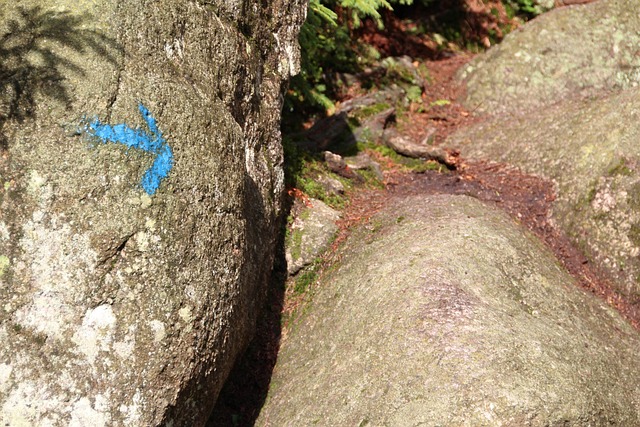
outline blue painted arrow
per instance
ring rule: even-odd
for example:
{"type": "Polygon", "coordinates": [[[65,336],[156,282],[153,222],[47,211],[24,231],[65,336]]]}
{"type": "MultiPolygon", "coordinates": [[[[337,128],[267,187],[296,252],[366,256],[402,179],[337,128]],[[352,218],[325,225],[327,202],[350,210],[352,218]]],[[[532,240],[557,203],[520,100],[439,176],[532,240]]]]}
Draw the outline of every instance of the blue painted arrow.
{"type": "Polygon", "coordinates": [[[97,118],[86,126],[86,131],[100,139],[101,143],[106,143],[110,142],[124,145],[130,148],[140,149],[156,155],[155,159],[152,165],[145,173],[142,178],[141,183],[142,187],[149,195],[153,195],[159,187],[161,180],[167,177],[173,165],[173,155],[170,147],[162,136],[161,132],[157,126],[156,121],[147,108],[140,103],[138,108],[150,132],[132,128],[123,123],[114,125],[102,124],[97,118]]]}

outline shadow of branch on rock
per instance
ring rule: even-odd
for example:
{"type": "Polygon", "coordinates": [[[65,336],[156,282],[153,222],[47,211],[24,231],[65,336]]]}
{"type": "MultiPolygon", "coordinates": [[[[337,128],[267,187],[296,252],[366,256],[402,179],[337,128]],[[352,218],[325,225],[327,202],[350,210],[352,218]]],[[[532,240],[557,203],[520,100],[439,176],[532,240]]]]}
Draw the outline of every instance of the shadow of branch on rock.
{"type": "Polygon", "coordinates": [[[4,32],[0,33],[0,150],[8,149],[8,137],[5,133],[5,125],[11,121],[21,123],[26,119],[35,117],[36,105],[38,95],[58,102],[68,107],[72,99],[71,89],[65,83],[65,74],[71,72],[84,77],[85,73],[82,66],[63,56],[64,49],[71,50],[81,54],[90,51],[115,64],[118,45],[114,40],[101,33],[83,28],[83,23],[92,20],[90,14],[75,15],[65,12],[46,11],[37,6],[30,8],[18,7],[14,18],[7,21],[4,26],[4,32]]]}

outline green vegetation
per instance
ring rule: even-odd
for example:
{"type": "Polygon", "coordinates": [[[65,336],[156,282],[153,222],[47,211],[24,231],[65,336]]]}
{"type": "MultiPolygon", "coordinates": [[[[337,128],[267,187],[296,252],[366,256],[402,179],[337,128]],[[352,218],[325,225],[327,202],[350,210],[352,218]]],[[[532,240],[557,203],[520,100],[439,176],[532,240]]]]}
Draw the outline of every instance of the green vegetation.
{"type": "Polygon", "coordinates": [[[357,172],[364,179],[366,187],[372,188],[376,188],[381,189],[386,188],[384,184],[378,177],[375,172],[369,169],[362,169],[357,172]]]}
{"type": "Polygon", "coordinates": [[[412,103],[416,103],[421,102],[422,98],[421,99],[422,93],[422,88],[414,85],[409,87],[408,87],[406,91],[407,93],[407,99],[412,103]]]}
{"type": "Polygon", "coordinates": [[[590,205],[595,199],[597,192],[598,181],[596,180],[590,184],[589,189],[585,198],[585,203],[586,205],[590,205]]]}
{"type": "Polygon", "coordinates": [[[451,101],[450,101],[446,99],[439,99],[430,103],[430,107],[436,107],[445,106],[451,104],[451,101]]]}
{"type": "Polygon", "coordinates": [[[295,295],[300,295],[306,292],[310,285],[314,283],[318,279],[318,275],[316,269],[315,265],[309,269],[302,272],[296,277],[293,291],[295,295]]]}
{"type": "Polygon", "coordinates": [[[351,185],[349,181],[331,172],[326,168],[325,164],[317,159],[308,158],[302,162],[304,163],[296,180],[296,187],[309,197],[320,200],[331,207],[337,209],[342,209],[346,207],[347,199],[346,195],[332,193],[326,190],[324,186],[318,181],[321,176],[326,176],[339,181],[348,189],[351,185]]]}
{"type": "MultiPolygon", "coordinates": [[[[365,43],[358,37],[366,20],[372,22],[379,29],[383,28],[391,12],[413,17],[405,20],[405,31],[394,27],[394,31],[404,31],[409,35],[425,37],[435,42],[439,49],[449,49],[452,43],[463,49],[479,51],[487,38],[494,44],[520,22],[536,16],[545,10],[534,0],[494,0],[484,1],[484,12],[468,7],[468,0],[459,1],[447,0],[438,1],[428,0],[310,0],[306,22],[302,27],[299,39],[302,48],[301,73],[292,80],[289,93],[285,101],[285,113],[296,115],[333,110],[336,97],[344,84],[338,75],[342,73],[354,74],[380,60],[382,55],[375,46],[365,43]],[[426,19],[413,19],[417,10],[426,19]]],[[[409,100],[418,100],[419,95],[416,88],[409,91],[409,100]]],[[[411,76],[398,76],[403,80],[411,83],[411,76]]],[[[390,57],[382,61],[393,61],[390,57]]]]}
{"type": "MultiPolygon", "coordinates": [[[[405,172],[421,173],[432,170],[447,173],[447,167],[437,162],[406,157],[379,143],[382,130],[367,126],[371,118],[388,109],[394,108],[397,128],[414,125],[407,120],[409,112],[445,107],[452,102],[447,99],[437,99],[429,103],[423,102],[423,89],[431,80],[423,59],[434,59],[441,50],[458,51],[471,47],[475,50],[484,49],[486,36],[493,43],[511,29],[505,15],[525,17],[536,13],[530,0],[488,0],[483,2],[486,14],[475,11],[471,13],[466,0],[457,1],[409,0],[310,0],[307,20],[301,31],[300,42],[302,49],[301,73],[292,80],[284,105],[283,122],[286,185],[297,197],[318,199],[336,209],[345,209],[351,187],[383,188],[384,184],[373,170],[360,169],[356,172],[362,179],[347,179],[330,171],[320,150],[327,150],[345,156],[366,152],[375,159],[385,158],[405,172]],[[331,134],[329,146],[314,142],[314,132],[305,132],[311,119],[333,113],[337,101],[345,98],[346,90],[355,90],[347,95],[353,96],[369,90],[373,93],[364,106],[352,108],[344,118],[345,122],[331,134]],[[390,53],[379,45],[366,43],[377,30],[382,35],[384,24],[393,27],[384,36],[390,38],[401,32],[400,41],[409,36],[419,38],[436,47],[432,55],[401,57],[402,53],[390,53]],[[326,181],[339,180],[347,194],[332,188],[326,181]],[[304,147],[313,147],[316,151],[307,151],[304,147]]],[[[290,291],[296,297],[303,298],[321,270],[321,262],[317,260],[312,266],[301,272],[292,280],[290,291]]],[[[292,228],[290,219],[285,240],[295,261],[301,256],[302,233],[292,228]]],[[[382,228],[382,224],[375,222],[369,225],[372,237],[382,228]]],[[[402,222],[405,217],[398,217],[395,222],[402,222]]]]}
{"type": "Polygon", "coordinates": [[[368,228],[371,233],[376,233],[380,231],[383,228],[384,224],[381,219],[376,219],[371,222],[367,228],[368,228]]]}
{"type": "Polygon", "coordinates": [[[395,163],[402,166],[405,171],[410,171],[416,173],[422,173],[431,170],[441,172],[446,172],[449,170],[443,165],[436,161],[426,161],[419,159],[407,157],[399,154],[387,146],[373,143],[358,143],[358,150],[363,151],[370,150],[378,153],[390,159],[395,163]]]}
{"type": "Polygon", "coordinates": [[[512,18],[518,15],[520,15],[526,18],[532,18],[544,12],[546,9],[539,5],[533,0],[508,0],[503,2],[506,9],[509,17],[512,18]]]}
{"type": "MultiPolygon", "coordinates": [[[[340,181],[347,194],[352,186],[363,184],[339,176],[329,170],[319,152],[311,153],[302,148],[309,145],[303,131],[310,118],[332,112],[336,101],[355,85],[361,90],[376,90],[397,85],[403,92],[398,102],[382,95],[375,103],[355,109],[348,114],[344,134],[333,137],[331,146],[322,148],[343,155],[354,155],[365,150],[376,157],[384,156],[406,171],[421,173],[432,170],[446,172],[447,168],[437,162],[405,157],[378,143],[380,135],[362,125],[370,118],[390,108],[395,108],[398,131],[413,124],[407,121],[407,112],[445,107],[452,102],[448,99],[439,99],[423,104],[423,87],[431,80],[423,60],[436,58],[439,50],[460,51],[470,43],[482,45],[487,37],[493,42],[510,30],[510,18],[526,19],[541,12],[535,0],[485,0],[481,10],[475,9],[472,14],[467,0],[310,0],[307,19],[300,33],[302,52],[301,73],[293,79],[285,103],[283,122],[286,185],[290,189],[295,188],[308,197],[318,199],[334,208],[343,209],[348,201],[348,196],[330,188],[326,182],[332,180],[340,181]],[[401,53],[389,54],[382,45],[370,44],[373,34],[391,39],[399,35],[400,44],[410,36],[437,48],[430,53],[419,52],[411,58],[401,57],[401,53]],[[359,127],[359,141],[369,141],[355,143],[354,132],[359,127]]],[[[375,188],[383,185],[374,172],[367,170],[358,170],[366,187],[375,188]]],[[[612,172],[625,173],[626,169],[623,164],[612,172]]]]}

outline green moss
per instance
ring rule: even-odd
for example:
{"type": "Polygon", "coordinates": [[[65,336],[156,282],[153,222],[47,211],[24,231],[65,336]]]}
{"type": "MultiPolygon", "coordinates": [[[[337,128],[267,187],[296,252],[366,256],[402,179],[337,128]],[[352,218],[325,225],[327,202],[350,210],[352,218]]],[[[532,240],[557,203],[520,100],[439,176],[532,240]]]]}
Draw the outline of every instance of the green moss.
{"type": "Polygon", "coordinates": [[[291,255],[294,261],[298,260],[301,256],[302,252],[302,238],[303,234],[301,230],[295,229],[291,231],[290,248],[291,255]]]}
{"type": "Polygon", "coordinates": [[[370,231],[373,233],[376,233],[380,231],[383,228],[384,224],[381,220],[377,219],[371,223],[370,231]]]}
{"type": "Polygon", "coordinates": [[[322,201],[331,207],[337,209],[345,209],[347,202],[347,197],[337,194],[328,193],[322,185],[313,178],[303,176],[298,178],[298,188],[308,196],[322,201]]]}
{"type": "Polygon", "coordinates": [[[427,83],[432,83],[432,79],[433,80],[431,76],[428,68],[425,64],[421,62],[418,67],[418,71],[419,73],[427,83]]]}
{"type": "MultiPolygon", "coordinates": [[[[361,121],[369,117],[373,116],[382,112],[392,107],[390,104],[383,102],[381,103],[374,104],[367,106],[363,107],[356,111],[354,115],[357,120],[361,121]]],[[[360,122],[357,122],[356,128],[360,126],[360,122]]]]}
{"type": "MultiPolygon", "coordinates": [[[[449,171],[446,166],[434,160],[422,161],[420,159],[420,163],[416,163],[411,169],[415,172],[419,173],[429,171],[435,171],[441,173],[445,173],[449,171]]],[[[419,160],[418,158],[413,160],[419,160]]]]}
{"type": "Polygon", "coordinates": [[[421,159],[412,158],[401,155],[397,153],[392,149],[385,145],[370,143],[359,143],[358,147],[360,151],[370,150],[375,151],[390,159],[395,163],[404,167],[407,171],[411,171],[417,173],[422,173],[428,171],[435,171],[443,173],[448,172],[448,169],[443,165],[436,161],[432,160],[425,161],[421,159]]]}
{"type": "Polygon", "coordinates": [[[298,188],[306,194],[311,197],[321,199],[325,197],[326,192],[323,186],[312,178],[303,176],[298,179],[298,188]]]}
{"type": "Polygon", "coordinates": [[[362,169],[357,172],[365,181],[366,186],[370,188],[377,188],[382,189],[385,187],[383,182],[379,179],[375,172],[369,169],[362,169]]]}
{"type": "Polygon", "coordinates": [[[409,86],[406,90],[406,94],[408,101],[414,103],[418,103],[422,101],[422,88],[416,85],[411,85],[413,86],[409,86]]]}
{"type": "Polygon", "coordinates": [[[304,271],[296,277],[294,288],[294,294],[299,295],[305,293],[309,286],[317,280],[318,276],[314,265],[312,269],[304,271]]]}
{"type": "Polygon", "coordinates": [[[351,188],[352,184],[349,180],[327,171],[325,164],[311,157],[300,160],[300,166],[294,177],[294,186],[299,189],[311,198],[315,198],[322,201],[333,208],[338,209],[342,209],[346,207],[347,203],[347,199],[344,195],[329,193],[318,181],[321,176],[329,176],[340,181],[346,189],[351,188]]]}
{"type": "Polygon", "coordinates": [[[445,106],[451,104],[451,101],[450,101],[446,99],[439,99],[430,103],[430,107],[436,107],[445,106]]]}
{"type": "Polygon", "coordinates": [[[300,215],[300,219],[304,221],[308,219],[309,219],[310,215],[311,215],[311,211],[309,209],[305,209],[300,215]]]}
{"type": "Polygon", "coordinates": [[[413,85],[417,84],[417,76],[414,74],[413,69],[399,62],[393,58],[387,57],[381,62],[382,66],[386,68],[386,75],[384,80],[387,80],[382,83],[398,83],[400,84],[404,82],[413,85]]]}
{"type": "MultiPolygon", "coordinates": [[[[375,143],[376,138],[370,128],[365,127],[360,131],[360,135],[359,139],[363,141],[366,141],[366,143],[375,143]]],[[[356,153],[349,153],[355,155],[359,151],[358,146],[362,142],[360,142],[356,144],[356,153]]]]}
{"type": "Polygon", "coordinates": [[[287,217],[286,223],[284,227],[285,239],[285,245],[286,247],[290,247],[291,243],[291,228],[294,221],[293,213],[289,213],[287,217]]]}
{"type": "Polygon", "coordinates": [[[592,184],[590,187],[585,199],[586,203],[587,204],[591,204],[595,198],[596,194],[597,194],[596,183],[592,183],[592,184]]]}
{"type": "Polygon", "coordinates": [[[398,154],[390,148],[385,145],[378,144],[369,142],[364,143],[359,141],[358,146],[359,151],[364,151],[368,149],[379,153],[385,156],[390,158],[395,161],[399,158],[398,154]]]}
{"type": "Polygon", "coordinates": [[[361,126],[361,123],[356,117],[352,116],[348,116],[347,119],[347,124],[349,129],[353,132],[361,126]]]}

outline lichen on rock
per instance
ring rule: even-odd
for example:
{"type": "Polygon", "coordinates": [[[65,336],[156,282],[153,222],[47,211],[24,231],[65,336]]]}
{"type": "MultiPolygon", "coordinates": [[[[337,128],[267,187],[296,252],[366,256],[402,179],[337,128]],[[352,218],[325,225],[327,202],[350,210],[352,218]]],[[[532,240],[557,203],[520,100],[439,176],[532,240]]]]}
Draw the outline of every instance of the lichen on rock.
{"type": "Polygon", "coordinates": [[[562,101],[567,98],[596,96],[603,91],[617,90],[638,86],[640,82],[640,58],[637,47],[640,42],[640,16],[637,10],[624,0],[601,0],[590,4],[559,8],[545,14],[530,22],[519,30],[507,35],[502,43],[492,48],[484,55],[479,56],[460,71],[459,76],[466,84],[468,91],[463,103],[475,111],[493,114],[523,110],[532,111],[562,101]]]}

